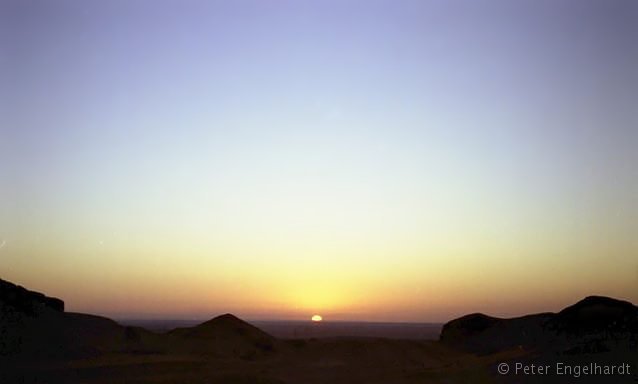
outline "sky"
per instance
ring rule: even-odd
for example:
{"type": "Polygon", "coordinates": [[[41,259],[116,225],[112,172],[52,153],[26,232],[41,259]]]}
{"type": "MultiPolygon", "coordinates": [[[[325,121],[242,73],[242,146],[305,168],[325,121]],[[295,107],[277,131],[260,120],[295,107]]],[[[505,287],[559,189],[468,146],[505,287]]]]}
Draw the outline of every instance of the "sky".
{"type": "Polygon", "coordinates": [[[65,299],[67,310],[124,318],[207,318],[227,311],[249,319],[308,319],[317,312],[326,320],[441,321],[476,311],[498,316],[513,316],[538,311],[555,311],[595,293],[638,302],[638,3],[631,1],[361,1],[156,1],[2,0],[0,10],[0,278],[65,299]]]}

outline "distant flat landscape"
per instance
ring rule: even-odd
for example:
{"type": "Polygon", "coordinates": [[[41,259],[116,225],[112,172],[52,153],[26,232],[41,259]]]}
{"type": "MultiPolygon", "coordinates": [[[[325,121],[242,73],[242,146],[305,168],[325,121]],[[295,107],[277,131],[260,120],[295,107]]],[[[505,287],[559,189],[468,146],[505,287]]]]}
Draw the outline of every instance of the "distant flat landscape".
{"type": "MultiPolygon", "coordinates": [[[[394,339],[417,340],[435,340],[439,338],[443,324],[433,323],[372,322],[328,321],[317,323],[309,321],[275,320],[253,320],[247,322],[278,338],[289,339],[323,338],[344,337],[372,337],[394,339]]],[[[177,328],[196,326],[205,320],[196,320],[122,319],[117,321],[122,325],[140,327],[157,332],[165,332],[177,328]]]]}

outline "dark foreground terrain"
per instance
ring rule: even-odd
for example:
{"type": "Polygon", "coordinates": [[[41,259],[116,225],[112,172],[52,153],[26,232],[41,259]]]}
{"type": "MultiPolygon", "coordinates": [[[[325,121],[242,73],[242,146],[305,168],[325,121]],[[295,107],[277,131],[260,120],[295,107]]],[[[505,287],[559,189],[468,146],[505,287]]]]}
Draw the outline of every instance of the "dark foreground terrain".
{"type": "Polygon", "coordinates": [[[532,315],[514,319],[499,319],[480,314],[473,314],[451,321],[444,326],[439,340],[394,340],[382,338],[350,337],[296,339],[279,339],[229,314],[220,316],[196,326],[178,328],[165,332],[153,332],[139,327],[123,326],[109,319],[90,315],[64,312],[64,302],[0,280],[0,383],[638,383],[637,367],[638,363],[638,308],[630,303],[603,297],[590,297],[556,314],[551,313],[532,315]],[[557,371],[557,364],[567,367],[580,367],[579,376],[557,371]],[[589,367],[595,372],[584,374],[582,367],[589,367]],[[498,374],[505,366],[510,370],[506,374],[498,374]],[[539,374],[538,365],[549,368],[539,374]],[[604,372],[614,366],[614,373],[604,372]]]}

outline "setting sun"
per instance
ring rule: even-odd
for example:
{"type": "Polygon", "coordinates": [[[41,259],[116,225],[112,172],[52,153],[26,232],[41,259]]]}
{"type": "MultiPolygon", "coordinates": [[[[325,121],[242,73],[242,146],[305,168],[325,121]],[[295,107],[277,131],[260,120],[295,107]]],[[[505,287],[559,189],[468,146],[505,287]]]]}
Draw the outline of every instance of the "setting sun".
{"type": "Polygon", "coordinates": [[[322,316],[318,315],[313,315],[311,319],[314,322],[321,322],[323,320],[322,316]]]}

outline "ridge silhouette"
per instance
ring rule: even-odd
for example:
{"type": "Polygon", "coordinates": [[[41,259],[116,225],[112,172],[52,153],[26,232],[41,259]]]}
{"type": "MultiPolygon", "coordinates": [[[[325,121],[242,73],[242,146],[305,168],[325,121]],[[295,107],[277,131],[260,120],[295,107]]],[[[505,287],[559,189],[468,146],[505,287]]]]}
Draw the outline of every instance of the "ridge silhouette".
{"type": "MultiPolygon", "coordinates": [[[[548,363],[563,359],[579,364],[601,361],[638,361],[638,307],[629,302],[601,296],[590,296],[556,313],[542,313],[507,319],[475,313],[452,320],[443,326],[439,341],[406,340],[360,337],[290,340],[276,338],[230,313],[219,315],[192,327],[177,328],[163,333],[149,331],[140,327],[123,326],[108,318],[86,314],[65,312],[62,301],[0,279],[0,362],[4,368],[0,370],[0,382],[91,383],[104,382],[106,375],[114,382],[127,382],[134,376],[136,382],[152,384],[161,382],[252,383],[317,383],[322,382],[411,383],[420,382],[443,383],[491,383],[495,370],[494,361],[541,361],[548,363]]],[[[516,381],[517,377],[498,377],[498,383],[535,382],[539,381],[516,381]]],[[[613,378],[618,383],[633,383],[638,375],[613,378]]],[[[542,383],[563,382],[561,378],[544,377],[542,383]]]]}

